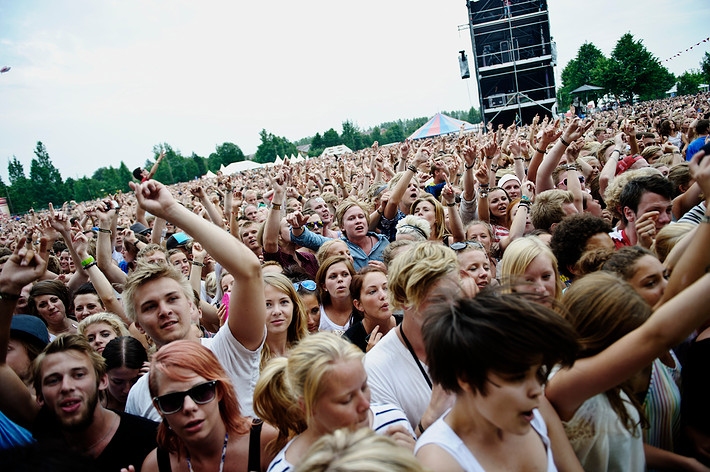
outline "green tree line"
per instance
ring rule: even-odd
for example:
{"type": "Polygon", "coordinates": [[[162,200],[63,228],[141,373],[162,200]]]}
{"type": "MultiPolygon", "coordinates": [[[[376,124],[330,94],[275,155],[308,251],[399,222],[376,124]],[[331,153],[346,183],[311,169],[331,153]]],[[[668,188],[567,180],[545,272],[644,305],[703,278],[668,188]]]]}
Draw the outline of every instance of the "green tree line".
{"type": "Polygon", "coordinates": [[[661,64],[644,46],[642,40],[636,40],[631,33],[625,33],[617,42],[611,54],[608,58],[592,43],[586,42],[579,49],[576,57],[567,64],[561,74],[562,84],[558,91],[558,106],[562,109],[567,109],[574,99],[572,91],[583,85],[595,85],[603,89],[586,93],[587,99],[598,99],[606,94],[620,100],[632,101],[636,97],[641,100],[664,98],[667,91],[677,83],[679,95],[698,93],[698,84],[710,82],[710,53],[706,52],[699,70],[685,72],[677,77],[661,64]]]}

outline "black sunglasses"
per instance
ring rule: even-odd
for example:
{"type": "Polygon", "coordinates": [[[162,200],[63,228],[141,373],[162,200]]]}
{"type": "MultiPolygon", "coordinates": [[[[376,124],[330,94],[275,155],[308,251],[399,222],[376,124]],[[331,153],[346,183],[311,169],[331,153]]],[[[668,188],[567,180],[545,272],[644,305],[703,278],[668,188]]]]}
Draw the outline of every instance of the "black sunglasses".
{"type": "Polygon", "coordinates": [[[186,391],[180,392],[176,392],[154,397],[153,400],[160,412],[166,415],[174,414],[182,410],[185,397],[189,395],[196,404],[202,405],[211,402],[216,397],[216,386],[218,381],[214,380],[197,385],[186,391]]]}

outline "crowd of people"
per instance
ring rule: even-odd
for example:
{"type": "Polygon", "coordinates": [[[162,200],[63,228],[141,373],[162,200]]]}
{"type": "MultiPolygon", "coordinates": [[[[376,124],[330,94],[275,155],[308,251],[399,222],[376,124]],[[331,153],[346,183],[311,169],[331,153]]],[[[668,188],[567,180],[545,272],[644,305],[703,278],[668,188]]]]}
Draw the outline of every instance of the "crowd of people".
{"type": "Polygon", "coordinates": [[[160,161],[149,171],[137,168],[130,192],[3,219],[0,240],[0,454],[3,470],[228,471],[419,471],[544,470],[579,471],[710,470],[710,362],[710,250],[710,158],[710,94],[701,94],[623,106],[581,118],[537,116],[530,123],[373,147],[350,154],[327,156],[168,186],[151,179],[160,161]]]}

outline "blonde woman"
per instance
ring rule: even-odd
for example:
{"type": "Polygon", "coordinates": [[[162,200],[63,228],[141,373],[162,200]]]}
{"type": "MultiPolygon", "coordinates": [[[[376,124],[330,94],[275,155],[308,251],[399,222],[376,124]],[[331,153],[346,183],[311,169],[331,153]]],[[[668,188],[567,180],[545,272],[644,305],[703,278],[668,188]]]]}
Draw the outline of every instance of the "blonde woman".
{"type": "Polygon", "coordinates": [[[517,239],[508,246],[498,267],[501,283],[504,287],[515,292],[530,293],[539,296],[542,303],[550,304],[551,300],[560,300],[564,286],[560,278],[556,259],[550,248],[536,236],[529,236],[517,239]]]}
{"type": "Polygon", "coordinates": [[[89,343],[97,352],[101,354],[108,343],[116,337],[127,336],[131,335],[122,320],[117,315],[106,312],[100,312],[87,317],[78,325],[78,334],[86,338],[89,343]]]}
{"type": "Polygon", "coordinates": [[[289,358],[274,358],[262,372],[255,389],[254,402],[255,410],[260,417],[279,430],[279,435],[271,446],[274,451],[279,451],[269,467],[269,472],[285,472],[291,470],[305,458],[308,450],[318,439],[341,428],[357,429],[366,427],[380,434],[388,434],[398,441],[413,447],[413,434],[403,413],[392,405],[371,404],[367,375],[363,366],[363,353],[349,342],[331,333],[320,332],[309,336],[292,349],[289,358]]]}
{"type": "Polygon", "coordinates": [[[307,317],[305,308],[293,285],[287,277],[282,274],[264,274],[264,289],[267,317],[266,327],[267,331],[266,341],[261,354],[261,367],[263,368],[272,357],[287,357],[290,350],[300,340],[307,335],[307,317]]]}

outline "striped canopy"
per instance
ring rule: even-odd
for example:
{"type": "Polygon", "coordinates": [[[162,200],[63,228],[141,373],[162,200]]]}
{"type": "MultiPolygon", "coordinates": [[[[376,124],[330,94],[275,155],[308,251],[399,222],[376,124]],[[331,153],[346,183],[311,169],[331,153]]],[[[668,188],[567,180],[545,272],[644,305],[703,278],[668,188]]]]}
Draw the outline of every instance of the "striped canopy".
{"type": "Polygon", "coordinates": [[[462,125],[464,125],[464,130],[469,131],[474,130],[475,126],[465,121],[455,119],[441,113],[437,113],[426,123],[412,134],[408,139],[419,139],[457,132],[460,130],[462,125]]]}

